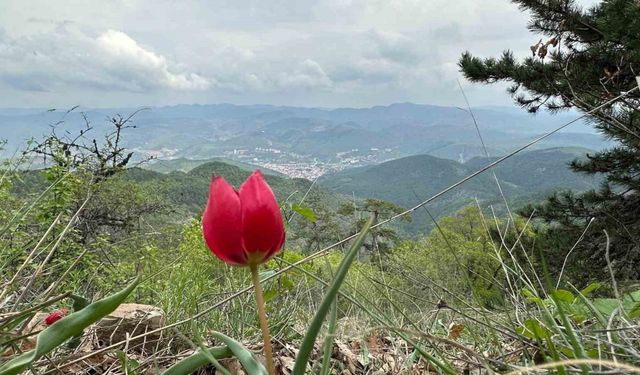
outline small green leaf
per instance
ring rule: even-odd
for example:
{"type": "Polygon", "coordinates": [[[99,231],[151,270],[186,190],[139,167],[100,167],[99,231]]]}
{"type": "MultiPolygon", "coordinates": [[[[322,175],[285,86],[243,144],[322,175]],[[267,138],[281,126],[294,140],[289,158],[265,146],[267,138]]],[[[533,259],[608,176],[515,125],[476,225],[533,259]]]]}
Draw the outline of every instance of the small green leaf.
{"type": "Polygon", "coordinates": [[[561,353],[568,358],[573,359],[575,358],[575,354],[572,348],[568,347],[562,347],[558,349],[560,353],[561,353]]]}
{"type": "Polygon", "coordinates": [[[640,302],[638,302],[632,307],[628,313],[629,318],[634,319],[640,317],[640,302]]]}
{"type": "Polygon", "coordinates": [[[266,302],[268,302],[272,300],[278,296],[278,292],[276,288],[274,287],[267,289],[264,294],[265,303],[266,302]]]}
{"type": "Polygon", "coordinates": [[[581,290],[580,289],[580,294],[581,294],[586,297],[594,291],[600,288],[602,284],[595,282],[594,283],[590,283],[588,286],[581,290]]]}
{"type": "Polygon", "coordinates": [[[544,326],[540,324],[537,320],[533,319],[528,319],[523,322],[523,326],[518,328],[517,331],[521,334],[529,338],[538,340],[547,339],[550,335],[550,330],[544,326]]]}
{"type": "Polygon", "coordinates": [[[532,291],[527,288],[523,288],[521,292],[524,297],[529,301],[536,304],[541,306],[544,302],[541,298],[537,297],[532,291]]]}
{"type": "Polygon", "coordinates": [[[299,214],[309,221],[313,223],[317,222],[317,217],[315,213],[308,207],[302,206],[296,203],[292,204],[291,209],[295,212],[299,214]]]}
{"type": "Polygon", "coordinates": [[[288,290],[293,288],[295,285],[289,276],[285,274],[286,275],[282,275],[281,280],[280,278],[281,285],[283,288],[288,290]]]}
{"type": "Polygon", "coordinates": [[[240,362],[249,375],[263,375],[267,374],[265,367],[256,359],[252,352],[247,349],[239,342],[219,332],[214,332],[212,336],[224,343],[240,362]]]}
{"type": "Polygon", "coordinates": [[[575,301],[575,296],[570,291],[563,289],[558,289],[553,292],[553,293],[556,298],[561,301],[571,304],[575,301]]]}
{"type": "Polygon", "coordinates": [[[137,361],[128,357],[122,350],[117,350],[116,355],[121,365],[123,372],[128,375],[137,375],[136,369],[141,365],[137,361]]]}
{"type": "Polygon", "coordinates": [[[592,359],[600,359],[602,354],[601,351],[596,348],[593,348],[586,351],[587,356],[592,359]]]}
{"type": "Polygon", "coordinates": [[[619,301],[615,299],[611,298],[597,298],[593,300],[593,305],[599,312],[605,316],[610,316],[614,310],[620,306],[619,301]]]}
{"type": "Polygon", "coordinates": [[[218,360],[231,357],[233,354],[227,346],[222,347],[216,347],[208,349],[206,354],[200,349],[190,356],[176,363],[171,367],[165,371],[162,375],[188,375],[194,373],[197,369],[210,363],[210,360],[207,358],[209,354],[218,360]]]}
{"type": "Polygon", "coordinates": [[[588,318],[585,314],[572,314],[571,316],[570,314],[570,319],[575,323],[579,325],[585,322],[588,318]]]}
{"type": "Polygon", "coordinates": [[[89,305],[91,302],[87,299],[81,296],[77,295],[72,295],[69,297],[73,300],[73,304],[72,307],[74,312],[77,311],[81,310],[89,305]]]}

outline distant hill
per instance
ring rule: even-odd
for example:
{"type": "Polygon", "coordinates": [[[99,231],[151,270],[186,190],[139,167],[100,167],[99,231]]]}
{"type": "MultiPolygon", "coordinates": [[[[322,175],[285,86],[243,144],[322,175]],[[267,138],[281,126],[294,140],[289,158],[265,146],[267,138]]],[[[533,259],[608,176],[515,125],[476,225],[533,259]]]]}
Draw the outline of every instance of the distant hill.
{"type": "MultiPolygon", "coordinates": [[[[378,165],[348,169],[321,177],[316,185],[305,179],[294,179],[269,173],[265,176],[280,202],[298,202],[306,192],[311,191],[306,202],[317,202],[336,209],[341,203],[351,201],[353,194],[357,199],[376,198],[391,201],[405,208],[409,208],[430,197],[495,160],[495,158],[475,158],[466,163],[461,163],[428,155],[417,155],[389,161],[378,165]]],[[[133,168],[126,171],[123,178],[136,182],[145,193],[160,197],[173,211],[170,220],[180,222],[201,213],[207,200],[209,183],[213,175],[223,176],[237,188],[255,168],[246,164],[234,165],[217,160],[204,161],[200,160],[174,159],[170,161],[157,171],[140,168],[133,168]]],[[[585,190],[596,186],[599,179],[571,172],[566,165],[575,158],[583,156],[589,150],[578,148],[552,148],[518,154],[500,164],[493,169],[512,208],[517,208],[526,203],[540,201],[550,192],[556,189],[585,190]]],[[[451,214],[466,205],[475,203],[476,198],[483,208],[494,204],[497,213],[504,212],[504,206],[491,172],[487,171],[426,206],[435,217],[451,214]]],[[[36,196],[46,188],[44,178],[36,171],[25,171],[23,178],[16,181],[16,190],[36,196]]],[[[400,227],[409,234],[427,233],[432,227],[432,222],[424,209],[419,209],[413,216],[414,222],[400,227]]]]}
{"type": "MultiPolygon", "coordinates": [[[[577,158],[584,158],[586,154],[593,151],[588,149],[580,148],[552,148],[527,152],[513,156],[498,165],[494,170],[500,181],[515,187],[514,192],[522,190],[526,192],[543,192],[558,188],[578,190],[586,190],[593,187],[600,180],[591,176],[575,173],[568,168],[569,162],[577,158]]],[[[464,164],[469,170],[477,170],[498,158],[475,158],[464,164]]]]}
{"type": "Polygon", "coordinates": [[[161,173],[180,172],[188,172],[199,166],[212,162],[220,162],[228,165],[235,166],[243,170],[252,172],[256,169],[260,168],[263,173],[278,176],[283,176],[281,173],[268,169],[254,165],[222,158],[200,159],[176,158],[174,159],[159,159],[153,160],[147,163],[143,163],[140,167],[144,169],[161,173]]]}
{"type": "MultiPolygon", "coordinates": [[[[163,173],[137,168],[130,169],[126,173],[125,178],[136,181],[141,184],[144,190],[153,194],[157,194],[184,212],[190,214],[196,214],[200,212],[206,203],[211,177],[215,175],[222,176],[231,184],[237,188],[243,183],[253,170],[232,165],[218,161],[210,161],[193,168],[189,172],[175,171],[163,173]]],[[[312,182],[304,179],[292,179],[287,177],[265,173],[266,178],[281,203],[290,198],[290,202],[298,202],[310,188],[309,200],[318,200],[332,206],[344,200],[340,195],[321,188],[317,185],[312,187],[312,182]]]]}
{"type": "MultiPolygon", "coordinates": [[[[455,161],[438,158],[428,155],[416,155],[387,162],[377,165],[345,170],[331,175],[323,176],[319,181],[321,185],[333,191],[362,198],[371,197],[390,201],[406,208],[411,207],[435,194],[495,160],[494,158],[475,158],[464,164],[455,161]]],[[[541,200],[550,192],[557,189],[585,190],[597,186],[598,178],[577,174],[570,171],[567,165],[571,160],[583,155],[588,150],[573,148],[554,148],[552,149],[538,150],[517,154],[494,168],[506,197],[510,203],[519,206],[525,203],[541,200]]],[[[491,171],[487,171],[426,206],[434,216],[449,214],[478,199],[484,207],[489,204],[502,205],[502,201],[491,171]]],[[[419,232],[432,225],[427,213],[422,209],[414,214],[414,223],[405,227],[410,232],[419,232]]]]}
{"type": "MultiPolygon", "coordinates": [[[[240,167],[217,161],[210,161],[193,168],[189,172],[175,171],[163,173],[137,167],[126,170],[121,178],[135,182],[147,194],[160,197],[162,201],[167,203],[173,212],[171,216],[178,221],[187,220],[201,213],[207,201],[209,186],[212,176],[223,176],[229,183],[238,188],[254,170],[240,167]]],[[[341,195],[327,190],[317,185],[312,186],[311,181],[270,174],[264,174],[281,204],[287,201],[297,203],[309,191],[306,202],[320,202],[329,207],[335,207],[347,199],[341,195]]],[[[16,193],[37,196],[49,186],[39,170],[24,171],[20,179],[16,179],[13,188],[16,193]]]]}
{"type": "MultiPolygon", "coordinates": [[[[252,151],[256,148],[276,149],[292,157],[328,159],[335,158],[337,154],[355,149],[366,151],[373,149],[384,150],[385,156],[396,158],[418,154],[423,154],[464,161],[483,154],[472,119],[466,111],[453,107],[400,103],[368,108],[345,108],[329,109],[260,105],[182,105],[152,108],[138,113],[133,119],[134,129],[127,129],[124,136],[125,146],[142,154],[169,156],[173,158],[208,159],[215,157],[228,157],[236,151],[252,151]]],[[[0,109],[0,138],[7,138],[11,144],[5,152],[10,154],[16,145],[31,137],[39,138],[51,130],[50,125],[57,123],[59,135],[67,131],[74,133],[85,126],[81,110],[94,128],[95,134],[102,134],[106,127],[107,119],[118,113],[126,115],[135,111],[127,108],[93,109],[81,108],[69,113],[39,109],[25,110],[0,109]]],[[[543,113],[534,115],[503,108],[475,108],[474,113],[491,154],[503,154],[528,142],[535,137],[575,118],[576,114],[564,113],[553,116],[543,113]]],[[[583,124],[577,123],[570,128],[547,139],[536,147],[584,147],[598,150],[611,144],[583,124]]]]}

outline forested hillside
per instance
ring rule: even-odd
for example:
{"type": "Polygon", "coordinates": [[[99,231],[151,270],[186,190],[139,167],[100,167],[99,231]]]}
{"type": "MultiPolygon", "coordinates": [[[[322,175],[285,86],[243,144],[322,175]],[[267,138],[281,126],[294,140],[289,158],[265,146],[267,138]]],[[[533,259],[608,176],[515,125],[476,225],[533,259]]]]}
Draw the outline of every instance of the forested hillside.
{"type": "MultiPolygon", "coordinates": [[[[479,204],[484,209],[493,204],[500,215],[506,212],[504,200],[508,202],[512,209],[516,210],[529,203],[537,202],[550,192],[565,189],[581,191],[596,187],[601,179],[597,176],[585,176],[570,172],[569,163],[577,157],[586,154],[589,150],[557,148],[533,151],[518,154],[506,160],[491,170],[479,176],[431,203],[426,207],[434,217],[450,215],[465,206],[479,204]],[[503,199],[493,174],[495,172],[504,195],[503,199]]],[[[496,158],[475,158],[464,164],[427,155],[418,155],[386,162],[378,165],[350,169],[320,178],[320,184],[328,189],[347,195],[353,194],[359,198],[374,198],[386,200],[406,208],[410,208],[493,162],[496,158]]],[[[421,209],[414,213],[412,223],[402,226],[411,233],[423,233],[433,227],[433,222],[425,210],[421,209]]]]}

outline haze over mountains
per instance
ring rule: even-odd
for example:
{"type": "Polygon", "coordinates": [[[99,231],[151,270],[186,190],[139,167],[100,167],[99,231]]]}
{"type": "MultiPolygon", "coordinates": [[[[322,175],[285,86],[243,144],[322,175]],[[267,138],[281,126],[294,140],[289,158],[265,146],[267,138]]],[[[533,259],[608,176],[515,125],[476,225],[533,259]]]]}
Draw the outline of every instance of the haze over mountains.
{"type": "MultiPolygon", "coordinates": [[[[132,118],[136,129],[128,129],[125,135],[127,146],[143,154],[166,158],[208,159],[212,157],[221,157],[275,168],[286,174],[301,177],[313,178],[326,172],[340,170],[350,166],[367,165],[411,155],[424,154],[465,162],[475,157],[484,155],[472,118],[468,112],[459,108],[404,103],[366,108],[350,108],[328,109],[258,105],[240,106],[228,104],[206,105],[183,105],[153,108],[139,112],[132,118]]],[[[572,113],[530,115],[510,108],[479,108],[473,110],[490,156],[501,155],[577,117],[572,113]]],[[[69,113],[39,109],[0,109],[0,134],[12,144],[17,144],[30,137],[38,137],[48,133],[52,124],[58,124],[59,132],[83,127],[83,114],[99,132],[105,129],[107,119],[118,113],[124,115],[132,113],[134,108],[86,109],[79,108],[69,113]]],[[[577,123],[539,144],[533,148],[566,147],[580,147],[599,150],[608,143],[583,123],[577,123]]]]}

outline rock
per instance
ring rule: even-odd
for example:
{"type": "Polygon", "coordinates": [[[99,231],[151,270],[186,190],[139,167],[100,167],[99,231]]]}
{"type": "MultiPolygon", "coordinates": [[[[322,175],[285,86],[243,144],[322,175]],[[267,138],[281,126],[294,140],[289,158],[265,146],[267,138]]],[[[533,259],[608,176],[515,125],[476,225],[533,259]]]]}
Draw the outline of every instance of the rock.
{"type": "MultiPolygon", "coordinates": [[[[151,305],[135,304],[122,304],[112,313],[95,324],[94,332],[99,346],[105,346],[125,340],[128,337],[132,337],[161,328],[164,324],[164,312],[159,308],[151,305]]],[[[147,350],[153,350],[156,343],[161,337],[162,331],[128,342],[128,349],[147,350]]]]}
{"type": "Polygon", "coordinates": [[[29,322],[24,332],[25,333],[30,333],[43,330],[47,327],[44,322],[45,318],[49,315],[49,313],[43,312],[39,312],[34,315],[34,316],[29,322]]]}

